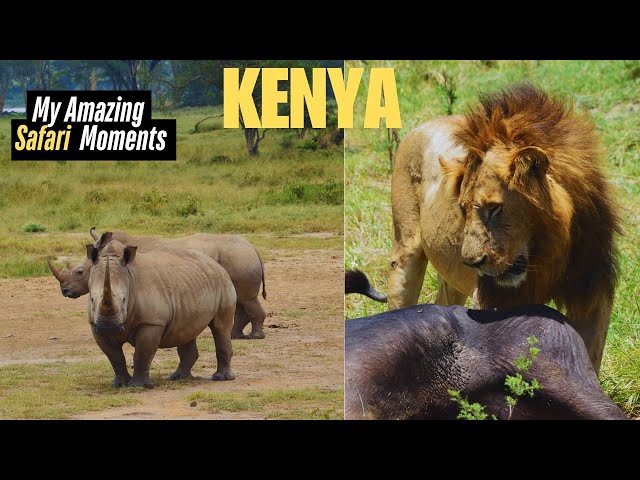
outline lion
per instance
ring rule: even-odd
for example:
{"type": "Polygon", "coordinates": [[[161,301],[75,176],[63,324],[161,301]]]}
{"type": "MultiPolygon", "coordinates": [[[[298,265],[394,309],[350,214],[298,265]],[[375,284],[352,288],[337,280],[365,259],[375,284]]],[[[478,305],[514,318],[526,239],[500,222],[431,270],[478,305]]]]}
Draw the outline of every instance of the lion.
{"type": "Polygon", "coordinates": [[[614,240],[621,230],[617,204],[604,174],[601,159],[603,151],[592,121],[574,107],[529,84],[519,84],[494,93],[481,95],[480,104],[465,115],[437,118],[414,128],[399,145],[392,174],[393,239],[391,268],[388,279],[388,300],[390,310],[417,304],[427,263],[431,261],[438,274],[437,304],[464,304],[468,296],[473,296],[475,306],[484,309],[504,308],[522,304],[554,302],[567,316],[584,341],[595,369],[599,370],[610,319],[617,278],[617,252],[614,240]]]}

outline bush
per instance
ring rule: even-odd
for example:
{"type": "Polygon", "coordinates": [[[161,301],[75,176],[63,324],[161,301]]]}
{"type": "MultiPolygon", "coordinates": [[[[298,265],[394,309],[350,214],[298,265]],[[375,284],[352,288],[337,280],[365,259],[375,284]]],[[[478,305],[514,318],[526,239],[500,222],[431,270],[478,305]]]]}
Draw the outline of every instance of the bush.
{"type": "Polygon", "coordinates": [[[300,145],[296,148],[303,150],[304,151],[314,151],[318,149],[318,144],[316,140],[317,139],[307,139],[300,145]]]}
{"type": "Polygon", "coordinates": [[[162,206],[168,202],[168,195],[158,192],[154,187],[150,192],[146,192],[141,194],[138,199],[131,207],[131,213],[141,213],[156,216],[160,216],[162,206]]]}
{"type": "Polygon", "coordinates": [[[237,160],[231,158],[231,157],[224,155],[217,155],[210,158],[209,158],[208,162],[210,165],[215,164],[226,164],[235,163],[237,160]]]}
{"type": "Polygon", "coordinates": [[[628,77],[633,80],[636,80],[640,78],[640,61],[636,60],[631,60],[629,61],[625,61],[624,65],[628,77]]]}
{"type": "Polygon", "coordinates": [[[99,204],[104,202],[107,200],[107,196],[103,190],[98,189],[90,191],[85,194],[85,202],[92,204],[99,204]]]}
{"type": "Polygon", "coordinates": [[[185,218],[191,215],[197,215],[200,211],[201,199],[197,196],[188,194],[183,202],[176,207],[176,213],[180,216],[185,217],[185,218]]]}
{"type": "Polygon", "coordinates": [[[243,179],[239,182],[239,186],[243,186],[243,187],[255,185],[259,183],[263,180],[263,176],[261,174],[248,172],[244,175],[243,179]]]}
{"type": "Polygon", "coordinates": [[[22,226],[22,230],[29,233],[42,232],[46,231],[47,227],[45,225],[38,223],[34,222],[30,222],[22,226]]]}
{"type": "Polygon", "coordinates": [[[316,138],[317,143],[320,148],[325,149],[335,145],[342,145],[344,138],[344,130],[335,128],[326,130],[319,134],[316,138]]]}
{"type": "Polygon", "coordinates": [[[287,185],[279,192],[274,195],[272,194],[271,202],[278,204],[313,203],[320,204],[341,205],[343,202],[343,184],[332,180],[321,184],[301,184],[287,185]]]}
{"type": "Polygon", "coordinates": [[[62,231],[71,231],[76,229],[80,227],[81,223],[77,218],[73,217],[72,217],[67,219],[62,223],[58,226],[58,229],[62,231]]]}
{"type": "Polygon", "coordinates": [[[284,149],[288,149],[292,148],[295,142],[295,135],[293,134],[285,134],[281,139],[279,143],[281,148],[284,149]]]}

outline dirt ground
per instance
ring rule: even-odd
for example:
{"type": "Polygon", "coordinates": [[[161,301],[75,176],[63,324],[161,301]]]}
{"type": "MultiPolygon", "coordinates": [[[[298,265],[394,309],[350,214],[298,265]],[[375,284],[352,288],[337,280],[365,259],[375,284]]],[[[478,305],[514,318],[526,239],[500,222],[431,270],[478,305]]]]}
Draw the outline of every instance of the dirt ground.
{"type": "MultiPolygon", "coordinates": [[[[260,298],[268,316],[265,323],[266,340],[233,340],[234,354],[232,366],[237,376],[236,380],[227,382],[213,382],[209,380],[215,366],[215,354],[210,350],[202,351],[194,372],[197,379],[172,388],[157,387],[136,396],[141,401],[137,405],[84,413],[74,418],[107,419],[167,419],[264,418],[259,412],[209,412],[199,407],[191,407],[187,397],[194,392],[243,392],[269,390],[314,388],[341,389],[343,384],[343,258],[341,249],[325,250],[269,250],[269,261],[265,263],[266,281],[268,296],[266,302],[260,298]]],[[[0,280],[0,365],[84,361],[91,360],[108,362],[93,340],[86,318],[86,297],[68,299],[61,295],[57,281],[52,277],[0,280]]],[[[163,361],[178,361],[175,349],[159,350],[151,367],[163,361]]],[[[131,366],[133,348],[127,344],[124,351],[131,366]]],[[[208,329],[200,335],[208,342],[213,343],[208,329]]],[[[342,410],[341,404],[335,407],[342,410]]]]}

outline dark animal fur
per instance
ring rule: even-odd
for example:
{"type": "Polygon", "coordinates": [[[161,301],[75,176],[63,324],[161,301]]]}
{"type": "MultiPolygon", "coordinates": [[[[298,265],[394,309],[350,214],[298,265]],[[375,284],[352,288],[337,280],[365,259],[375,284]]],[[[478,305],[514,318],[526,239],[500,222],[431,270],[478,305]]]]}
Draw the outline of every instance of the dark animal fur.
{"type": "Polygon", "coordinates": [[[625,419],[623,412],[609,399],[600,386],[583,341],[561,313],[542,305],[521,306],[498,311],[472,310],[461,306],[420,305],[345,322],[345,410],[347,419],[454,419],[458,411],[457,405],[451,402],[447,390],[458,390],[473,402],[479,402],[500,419],[508,418],[508,408],[505,402],[505,376],[516,373],[512,362],[527,351],[526,337],[534,335],[538,338],[539,355],[525,379],[536,378],[544,387],[533,398],[522,398],[514,410],[513,419],[625,419]]]}
{"type": "Polygon", "coordinates": [[[356,269],[357,270],[345,270],[345,294],[349,294],[356,293],[364,295],[378,302],[387,303],[387,295],[384,294],[372,288],[365,274],[361,271],[356,269]]]}

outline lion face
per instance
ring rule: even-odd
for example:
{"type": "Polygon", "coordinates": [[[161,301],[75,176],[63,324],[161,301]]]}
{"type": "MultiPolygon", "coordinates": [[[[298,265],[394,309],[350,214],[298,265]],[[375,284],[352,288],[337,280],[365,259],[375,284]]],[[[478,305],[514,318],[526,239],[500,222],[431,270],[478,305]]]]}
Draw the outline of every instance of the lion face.
{"type": "Polygon", "coordinates": [[[524,152],[520,151],[515,153],[504,147],[494,147],[481,157],[475,153],[467,160],[465,172],[460,185],[460,193],[458,199],[464,221],[464,234],[461,253],[463,262],[477,271],[478,275],[492,277],[496,284],[503,287],[518,287],[526,280],[535,227],[532,219],[536,217],[531,204],[522,193],[520,188],[514,188],[514,176],[525,176],[519,180],[535,187],[529,182],[538,182],[541,173],[536,167],[540,153],[529,149],[524,152]],[[526,172],[518,172],[519,164],[526,172]]]}

